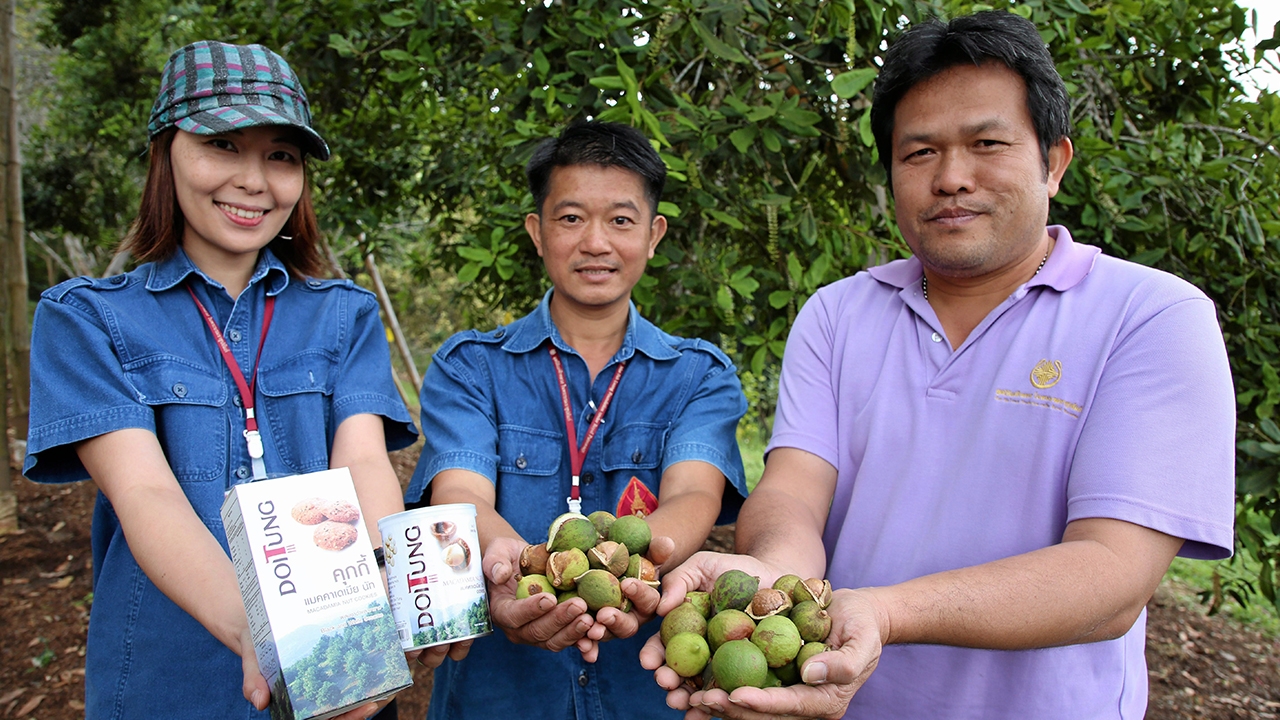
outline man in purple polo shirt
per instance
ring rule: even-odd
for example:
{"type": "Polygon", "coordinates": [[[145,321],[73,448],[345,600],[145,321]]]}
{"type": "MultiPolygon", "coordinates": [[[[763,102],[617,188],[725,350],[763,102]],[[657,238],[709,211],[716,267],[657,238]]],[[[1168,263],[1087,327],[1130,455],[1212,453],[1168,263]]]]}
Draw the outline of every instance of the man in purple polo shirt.
{"type": "Polygon", "coordinates": [[[732,566],[747,569],[767,584],[783,573],[829,577],[836,588],[830,650],[801,668],[807,687],[688,692],[662,663],[661,643],[651,639],[641,659],[689,717],[840,716],[863,718],[1142,718],[1146,707],[1145,606],[1173,557],[1224,558],[1232,552],[1235,399],[1214,306],[1199,290],[1169,274],[1102,255],[1097,248],[1073,242],[1065,227],[1046,227],[1049,205],[1072,158],[1066,90],[1034,25],[1014,14],[993,12],[915,26],[888,50],[875,90],[871,121],[894,194],[898,226],[915,256],[863,272],[822,289],[802,308],[788,341],[765,475],[738,516],[736,556],[701,553],[668,576],[661,613],[732,566]]]}

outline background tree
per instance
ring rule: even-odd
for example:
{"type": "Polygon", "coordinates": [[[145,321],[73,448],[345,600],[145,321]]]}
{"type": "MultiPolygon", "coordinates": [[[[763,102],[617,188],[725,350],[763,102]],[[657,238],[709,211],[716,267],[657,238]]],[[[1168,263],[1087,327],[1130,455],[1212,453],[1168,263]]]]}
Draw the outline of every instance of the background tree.
{"type": "MultiPolygon", "coordinates": [[[[520,225],[533,203],[523,188],[522,166],[538,140],[574,120],[592,117],[634,124],[653,138],[670,171],[665,204],[672,228],[635,295],[638,306],[667,330],[714,339],[737,360],[752,404],[748,432],[767,433],[786,332],[799,306],[820,285],[908,252],[892,221],[893,206],[868,128],[868,97],[884,44],[909,22],[995,6],[1027,16],[1038,25],[1070,87],[1077,153],[1051,217],[1108,253],[1175,272],[1203,288],[1217,303],[1238,391],[1238,537],[1241,550],[1261,564],[1256,577],[1227,577],[1226,592],[1253,585],[1274,601],[1280,479],[1277,272],[1280,107],[1274,94],[1246,97],[1231,70],[1251,64],[1238,43],[1250,17],[1222,0],[994,0],[985,6],[964,0],[414,0],[241,0],[199,5],[152,0],[47,0],[46,42],[64,49],[56,104],[28,147],[27,219],[43,238],[76,238],[101,268],[135,207],[146,113],[164,60],[171,49],[203,37],[268,44],[284,53],[302,77],[337,159],[312,167],[322,221],[348,274],[359,274],[365,252],[377,252],[406,325],[424,353],[455,327],[500,321],[528,310],[545,288],[542,268],[520,225]]],[[[1258,46],[1274,59],[1276,39],[1258,46]]]]}

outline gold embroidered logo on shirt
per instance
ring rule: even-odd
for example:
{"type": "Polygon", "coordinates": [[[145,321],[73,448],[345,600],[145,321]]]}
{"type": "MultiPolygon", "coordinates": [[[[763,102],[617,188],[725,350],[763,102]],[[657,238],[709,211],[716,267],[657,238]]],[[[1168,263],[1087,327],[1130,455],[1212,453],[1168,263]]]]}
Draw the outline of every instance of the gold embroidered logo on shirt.
{"type": "Polygon", "coordinates": [[[1047,389],[1052,387],[1058,383],[1061,378],[1062,370],[1062,365],[1061,361],[1051,361],[1047,359],[1042,359],[1032,370],[1030,374],[1030,380],[1033,386],[1039,389],[1047,389]]]}

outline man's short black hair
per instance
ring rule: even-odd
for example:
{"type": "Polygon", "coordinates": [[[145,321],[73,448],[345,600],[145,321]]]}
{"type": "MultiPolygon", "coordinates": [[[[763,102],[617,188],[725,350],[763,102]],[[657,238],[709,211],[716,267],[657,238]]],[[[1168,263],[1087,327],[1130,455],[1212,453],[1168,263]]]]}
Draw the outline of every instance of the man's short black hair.
{"type": "Polygon", "coordinates": [[[539,215],[549,191],[550,176],[554,168],[578,165],[595,165],[603,167],[617,167],[634,172],[642,178],[652,214],[656,215],[666,177],[666,166],[645,136],[632,127],[614,123],[591,121],[576,123],[565,129],[558,138],[549,138],[539,145],[526,166],[526,178],[539,215]]]}
{"type": "Polygon", "coordinates": [[[1070,133],[1069,103],[1064,83],[1041,36],[1032,22],[1016,14],[1002,11],[985,11],[955,18],[947,23],[932,19],[912,27],[890,46],[884,56],[884,64],[876,80],[871,111],[871,126],[882,164],[891,177],[893,152],[892,143],[896,105],[912,87],[954,66],[965,64],[980,65],[989,59],[1001,62],[1020,76],[1026,85],[1026,100],[1047,172],[1049,150],[1070,133]]]}

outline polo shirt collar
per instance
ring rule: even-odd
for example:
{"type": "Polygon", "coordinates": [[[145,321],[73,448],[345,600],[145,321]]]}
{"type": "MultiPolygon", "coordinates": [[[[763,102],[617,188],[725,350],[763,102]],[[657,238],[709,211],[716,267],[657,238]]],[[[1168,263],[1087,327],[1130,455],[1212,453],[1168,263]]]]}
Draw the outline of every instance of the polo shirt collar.
{"type": "MultiPolygon", "coordinates": [[[[514,353],[530,352],[542,346],[548,340],[561,351],[577,354],[562,338],[551,317],[549,307],[554,287],[545,293],[540,303],[526,321],[518,323],[518,327],[502,346],[504,350],[514,353]]],[[[681,355],[666,341],[659,330],[640,316],[633,302],[629,301],[628,322],[622,345],[614,357],[613,361],[628,360],[638,351],[656,360],[668,360],[677,358],[681,355]]]]}
{"type": "MultiPolygon", "coordinates": [[[[1061,292],[1074,287],[1090,273],[1100,252],[1097,247],[1074,243],[1068,230],[1060,225],[1047,226],[1047,233],[1056,240],[1054,247],[1042,270],[1025,284],[1027,289],[1038,286],[1047,286],[1061,292]]],[[[868,269],[871,276],[881,282],[903,289],[919,286],[924,271],[921,262],[914,255],[900,262],[893,262],[868,269]]]]}
{"type": "MultiPolygon", "coordinates": [[[[206,284],[221,288],[222,284],[208,276],[195,265],[186,254],[184,249],[180,245],[171,256],[163,260],[153,263],[145,287],[152,292],[166,291],[182,283],[192,274],[199,276],[206,284]]],[[[249,281],[250,286],[265,279],[267,283],[267,295],[277,295],[288,285],[289,275],[286,266],[268,249],[264,248],[260,254],[254,272],[249,281]]]]}

